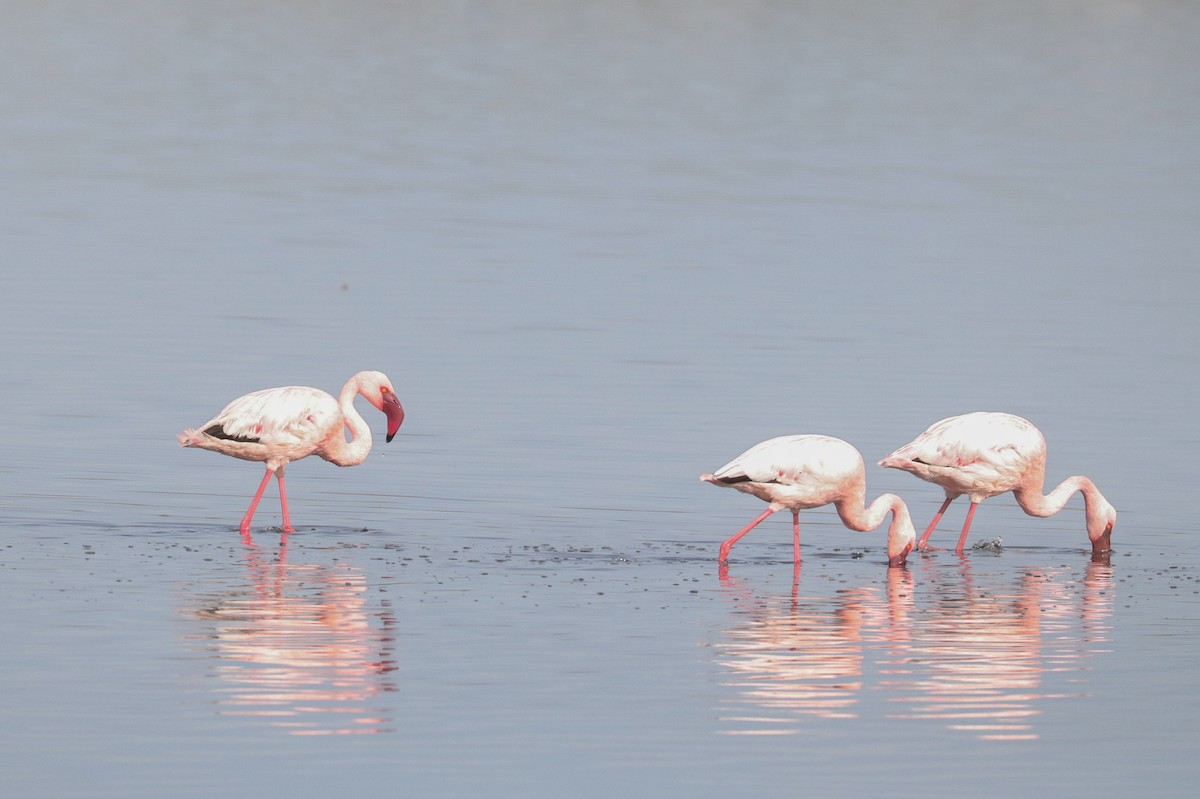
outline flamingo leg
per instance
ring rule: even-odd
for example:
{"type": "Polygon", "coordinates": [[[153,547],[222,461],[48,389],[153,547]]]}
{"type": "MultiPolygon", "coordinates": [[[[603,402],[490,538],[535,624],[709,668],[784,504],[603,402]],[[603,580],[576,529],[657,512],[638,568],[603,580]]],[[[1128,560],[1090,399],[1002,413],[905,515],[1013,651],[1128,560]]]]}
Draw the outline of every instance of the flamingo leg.
{"type": "Polygon", "coordinates": [[[801,562],[800,547],[799,510],[793,510],[793,536],[794,558],[794,563],[797,564],[801,562]]]}
{"type": "Polygon", "coordinates": [[[944,501],[939,509],[917,543],[917,549],[926,549],[928,540],[934,530],[953,499],[952,497],[947,497],[944,501]]]}
{"type": "Polygon", "coordinates": [[[249,533],[250,525],[255,512],[270,479],[273,474],[272,470],[268,468],[240,524],[239,529],[244,536],[249,533]]]}
{"type": "Polygon", "coordinates": [[[721,544],[719,552],[719,562],[723,563],[727,561],[730,550],[735,543],[768,516],[775,512],[774,508],[769,507],[742,529],[721,544]]]}
{"type": "Polygon", "coordinates": [[[964,546],[974,513],[979,503],[971,502],[966,518],[955,552],[961,555],[964,551],[964,546]]]}
{"type": "Polygon", "coordinates": [[[284,467],[280,466],[276,472],[276,477],[279,489],[283,521],[282,532],[285,533],[295,532],[291,525],[289,511],[286,498],[286,493],[284,479],[284,467]]]}

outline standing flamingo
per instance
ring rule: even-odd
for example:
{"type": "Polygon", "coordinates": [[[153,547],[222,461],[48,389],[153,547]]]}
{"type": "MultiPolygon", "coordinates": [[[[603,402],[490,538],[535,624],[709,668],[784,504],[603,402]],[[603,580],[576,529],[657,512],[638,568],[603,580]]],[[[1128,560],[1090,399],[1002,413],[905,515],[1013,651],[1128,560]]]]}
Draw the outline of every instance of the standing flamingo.
{"type": "Polygon", "coordinates": [[[1069,476],[1048,495],[1043,495],[1047,445],[1042,433],[1026,419],[1006,413],[976,412],[941,420],[931,426],[917,438],[879,462],[881,466],[901,469],[942,487],[946,498],[918,543],[918,548],[925,549],[930,536],[950,503],[960,495],[967,494],[971,502],[956,549],[961,555],[977,505],[986,498],[1012,491],[1020,507],[1029,515],[1047,517],[1059,512],[1076,491],[1083,493],[1087,529],[1094,553],[1109,552],[1111,535],[1117,513],[1088,477],[1069,476]]]}
{"type": "Polygon", "coordinates": [[[794,560],[797,564],[801,561],[799,545],[799,511],[833,503],[841,520],[850,529],[867,532],[879,526],[890,509],[893,515],[888,533],[887,548],[890,566],[903,565],[914,544],[915,533],[907,507],[901,497],[885,493],[864,509],[866,483],[864,463],[860,453],[846,441],[822,435],[793,435],[773,438],[756,445],[715,472],[702,474],[699,480],[751,494],[769,503],[765,511],[720,546],[719,562],[726,562],[732,546],[767,516],[784,508],[792,510],[794,560]]]}
{"type": "Polygon", "coordinates": [[[387,416],[387,442],[392,440],[404,418],[404,412],[387,377],[378,371],[364,371],[356,374],[346,383],[336,400],[329,394],[316,388],[296,386],[267,389],[247,394],[229,403],[216,417],[200,426],[199,430],[187,429],[177,437],[182,447],[199,447],[246,460],[266,462],[266,472],[239,526],[242,535],[248,534],[252,518],[271,476],[275,474],[279,489],[284,532],[292,532],[284,481],[285,465],[314,453],[340,467],[361,464],[370,452],[372,441],[370,429],[354,407],[353,400],[359,393],[387,416]],[[344,429],[349,427],[351,440],[346,442],[344,429]]]}

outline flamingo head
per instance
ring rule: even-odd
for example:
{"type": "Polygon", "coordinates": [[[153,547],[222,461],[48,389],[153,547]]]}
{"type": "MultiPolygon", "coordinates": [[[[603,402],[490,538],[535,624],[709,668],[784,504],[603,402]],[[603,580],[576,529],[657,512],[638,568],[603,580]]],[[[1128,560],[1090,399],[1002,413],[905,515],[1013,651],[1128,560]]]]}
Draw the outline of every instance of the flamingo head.
{"type": "Polygon", "coordinates": [[[892,502],[893,518],[889,527],[887,540],[888,562],[889,567],[904,566],[908,556],[916,546],[916,535],[907,506],[902,499],[894,495],[884,495],[890,497],[892,502]]]}
{"type": "Polygon", "coordinates": [[[889,553],[888,567],[896,567],[905,565],[908,554],[912,551],[914,544],[910,541],[899,551],[893,554],[889,553]]]}
{"type": "Polygon", "coordinates": [[[1092,545],[1093,553],[1098,554],[1107,552],[1111,550],[1111,534],[1116,521],[1116,509],[1102,497],[1097,496],[1095,501],[1088,504],[1086,511],[1088,535],[1092,545]]]}
{"type": "Polygon", "coordinates": [[[888,567],[905,566],[907,557],[915,547],[916,536],[910,520],[904,519],[898,523],[894,523],[888,533],[888,567]]]}
{"type": "Polygon", "coordinates": [[[358,391],[375,407],[384,413],[387,418],[387,429],[386,442],[392,441],[404,419],[405,413],[388,378],[382,372],[360,372],[353,378],[351,385],[356,386],[358,391]]]}

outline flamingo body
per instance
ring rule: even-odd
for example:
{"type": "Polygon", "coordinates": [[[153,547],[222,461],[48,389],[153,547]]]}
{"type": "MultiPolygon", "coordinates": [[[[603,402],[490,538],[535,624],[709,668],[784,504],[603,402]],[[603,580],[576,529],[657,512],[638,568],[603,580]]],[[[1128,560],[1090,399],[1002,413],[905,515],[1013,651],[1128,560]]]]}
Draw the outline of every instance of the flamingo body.
{"type": "Polygon", "coordinates": [[[860,453],[846,441],[823,435],[789,435],[770,439],[756,445],[713,473],[701,474],[702,481],[748,493],[768,503],[766,511],[721,545],[719,560],[725,562],[734,543],[770,514],[786,508],[793,512],[794,561],[799,562],[799,511],[833,503],[844,524],[853,530],[868,531],[877,528],[890,509],[894,514],[888,533],[889,565],[902,565],[915,542],[915,534],[906,505],[898,496],[886,493],[865,508],[865,467],[860,453]]]}
{"type": "Polygon", "coordinates": [[[956,550],[962,552],[976,506],[987,498],[1011,491],[1026,514],[1045,517],[1057,513],[1076,490],[1084,494],[1088,533],[1094,552],[1107,552],[1117,512],[1087,477],[1073,476],[1066,479],[1047,496],[1043,492],[1047,447],[1042,433],[1028,420],[1011,414],[992,412],[974,412],[941,420],[932,425],[914,440],[880,461],[881,466],[901,469],[942,487],[945,493],[945,501],[917,545],[922,549],[948,506],[958,496],[967,495],[971,504],[956,550]]]}
{"type": "Polygon", "coordinates": [[[360,394],[388,417],[386,441],[392,440],[404,418],[404,412],[387,377],[382,372],[364,371],[355,375],[346,383],[337,399],[322,390],[304,386],[290,386],[256,391],[233,400],[217,416],[195,429],[187,429],[177,437],[181,446],[202,448],[245,460],[265,462],[266,472],[240,526],[241,533],[247,534],[252,517],[271,476],[277,476],[285,532],[292,532],[284,482],[284,470],[288,463],[314,454],[339,466],[357,465],[365,460],[372,446],[370,429],[354,407],[353,399],[360,394]],[[350,442],[344,437],[347,428],[350,432],[350,442]]]}

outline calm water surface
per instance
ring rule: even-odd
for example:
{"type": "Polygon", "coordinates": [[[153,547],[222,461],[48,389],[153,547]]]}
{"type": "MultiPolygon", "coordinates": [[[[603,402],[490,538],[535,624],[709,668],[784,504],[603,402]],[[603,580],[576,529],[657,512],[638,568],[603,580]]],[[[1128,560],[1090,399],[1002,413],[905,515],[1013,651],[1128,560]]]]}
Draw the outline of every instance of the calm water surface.
{"type": "MultiPolygon", "coordinates": [[[[1200,7],[1175,2],[957,3],[518,3],[155,3],[0,3],[0,396],[8,421],[0,479],[0,791],[11,796],[321,796],[353,790],[436,796],[787,795],[1191,795],[1198,777],[1200,561],[1191,506],[1200,238],[1200,7]],[[1111,558],[1092,561],[1078,498],[1053,519],[1027,518],[1007,496],[984,503],[964,558],[939,550],[888,571],[882,534],[852,534],[826,509],[803,514],[804,564],[794,575],[787,519],[764,522],[718,570],[715,548],[762,506],[695,480],[762,438],[813,431],[850,439],[871,464],[938,418],[973,409],[1009,410],[1037,422],[1049,440],[1049,480],[1088,473],[1120,511],[1111,558]],[[274,496],[265,499],[248,542],[235,529],[260,476],[259,466],[177,448],[173,435],[253,388],[300,383],[334,390],[361,368],[388,372],[409,414],[399,436],[354,470],[306,460],[288,470],[295,534],[282,539],[274,496]]],[[[907,475],[868,466],[869,491],[901,493],[922,526],[940,504],[940,491],[907,475]]],[[[953,506],[938,537],[950,542],[966,508],[953,506]]]]}

